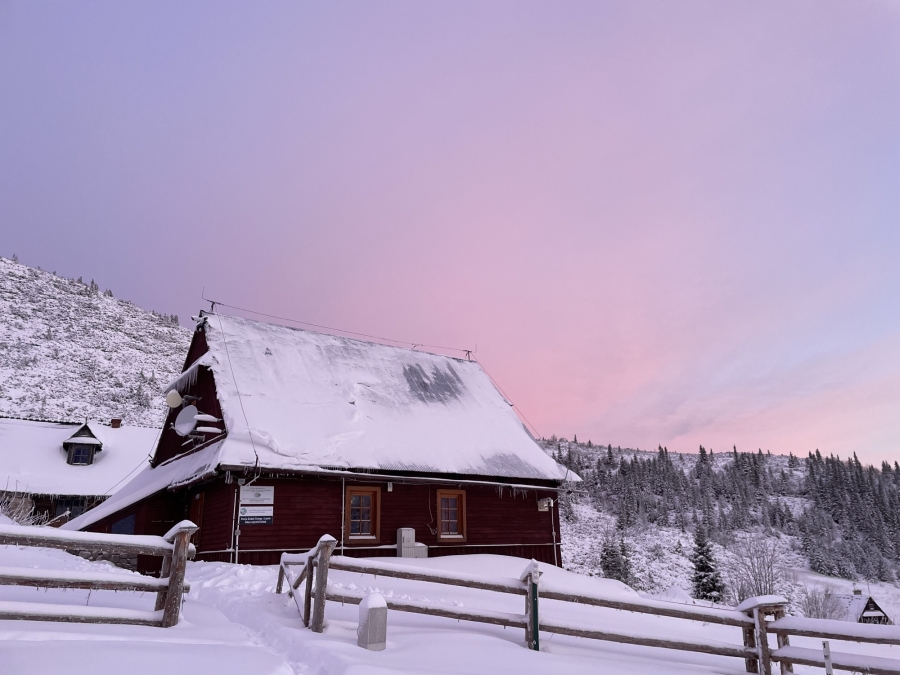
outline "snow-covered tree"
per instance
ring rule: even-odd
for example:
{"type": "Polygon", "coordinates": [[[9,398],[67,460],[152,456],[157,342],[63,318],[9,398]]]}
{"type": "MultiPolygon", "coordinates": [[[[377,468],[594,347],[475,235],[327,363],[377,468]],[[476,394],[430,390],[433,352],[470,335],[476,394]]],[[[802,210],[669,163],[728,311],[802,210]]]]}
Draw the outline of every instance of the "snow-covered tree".
{"type": "Polygon", "coordinates": [[[626,584],[632,583],[632,576],[630,558],[628,548],[623,538],[615,538],[612,533],[608,533],[604,538],[601,550],[600,565],[605,577],[618,580],[626,584]]]}
{"type": "Polygon", "coordinates": [[[699,523],[696,528],[694,538],[694,548],[690,559],[694,568],[692,578],[693,593],[695,598],[717,602],[722,600],[725,590],[725,585],[722,579],[707,533],[705,523],[699,523]]]}

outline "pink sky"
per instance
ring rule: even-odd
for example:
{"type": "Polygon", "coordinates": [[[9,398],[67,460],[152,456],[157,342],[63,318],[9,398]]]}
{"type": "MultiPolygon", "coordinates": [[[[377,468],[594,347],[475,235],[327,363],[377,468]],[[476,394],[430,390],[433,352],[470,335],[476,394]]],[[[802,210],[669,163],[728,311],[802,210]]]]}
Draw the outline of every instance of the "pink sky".
{"type": "Polygon", "coordinates": [[[486,3],[141,3],[78,4],[0,3],[0,253],[71,276],[84,275],[145,307],[187,316],[203,307],[200,291],[235,305],[415,342],[478,347],[478,357],[538,431],[623,446],[730,449],[857,454],[866,461],[900,460],[900,6],[893,2],[516,2],[486,3]]]}

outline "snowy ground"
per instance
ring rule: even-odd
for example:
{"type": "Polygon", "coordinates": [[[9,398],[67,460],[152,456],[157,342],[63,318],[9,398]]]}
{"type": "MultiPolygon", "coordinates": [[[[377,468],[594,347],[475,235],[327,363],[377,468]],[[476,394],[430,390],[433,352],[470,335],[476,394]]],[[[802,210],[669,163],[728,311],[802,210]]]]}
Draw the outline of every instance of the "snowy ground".
{"type": "MultiPolygon", "coordinates": [[[[197,672],[201,662],[205,673],[251,673],[263,675],[289,675],[293,672],[280,657],[257,645],[245,630],[229,621],[213,607],[188,598],[184,610],[184,620],[175,628],[163,629],[143,626],[70,624],[52,622],[0,621],[0,672],[19,675],[66,673],[70,675],[109,675],[125,673],[129,675],[155,675],[190,671],[197,672]]],[[[64,590],[1,586],[0,600],[115,607],[152,610],[156,594],[100,591],[64,590]]],[[[7,546],[0,548],[0,566],[7,567],[116,572],[126,575],[133,574],[104,563],[92,563],[61,551],[7,546]]]]}
{"type": "MultiPolygon", "coordinates": [[[[741,673],[744,665],[738,659],[630,646],[542,633],[542,652],[527,651],[521,630],[390,611],[388,645],[384,652],[369,652],[356,646],[357,607],[330,602],[326,609],[327,630],[320,635],[303,628],[293,600],[274,593],[277,568],[211,563],[191,563],[187,575],[193,587],[186,601],[181,624],[171,630],[145,627],[0,621],[0,662],[4,673],[28,674],[69,673],[148,675],[207,672],[218,675],[363,674],[408,673],[494,675],[501,672],[542,675],[549,673],[596,674],[741,673]]],[[[740,642],[739,629],[545,601],[541,603],[542,617],[600,628],[732,643],[740,642]]],[[[479,607],[522,613],[522,598],[466,589],[332,571],[330,582],[355,591],[376,590],[385,594],[456,606],[479,607]]],[[[0,586],[0,599],[152,609],[152,594],[41,590],[0,586]]],[[[407,564],[499,577],[518,577],[527,561],[499,556],[462,556],[425,560],[405,560],[407,564]]],[[[90,563],[60,551],[0,547],[0,566],[116,570],[103,563],[90,563]]],[[[557,569],[546,569],[546,582],[633,597],[634,591],[614,581],[586,577],[557,569]]],[[[900,648],[836,643],[832,648],[900,659],[900,648]]],[[[816,647],[815,640],[794,639],[796,645],[816,647]]],[[[821,672],[814,669],[797,668],[797,672],[821,672]]]]}

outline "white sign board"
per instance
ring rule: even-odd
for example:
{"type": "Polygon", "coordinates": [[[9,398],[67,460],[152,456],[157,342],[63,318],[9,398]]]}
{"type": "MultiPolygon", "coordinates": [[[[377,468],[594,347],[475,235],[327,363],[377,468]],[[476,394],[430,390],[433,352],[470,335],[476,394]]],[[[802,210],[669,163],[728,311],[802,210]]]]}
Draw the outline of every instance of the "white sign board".
{"type": "Polygon", "coordinates": [[[274,486],[258,486],[252,485],[250,486],[242,486],[241,489],[240,501],[242,506],[261,505],[274,505],[274,486]]]}
{"type": "Polygon", "coordinates": [[[241,506],[239,510],[239,523],[242,525],[269,525],[273,524],[273,506],[241,506]]]}

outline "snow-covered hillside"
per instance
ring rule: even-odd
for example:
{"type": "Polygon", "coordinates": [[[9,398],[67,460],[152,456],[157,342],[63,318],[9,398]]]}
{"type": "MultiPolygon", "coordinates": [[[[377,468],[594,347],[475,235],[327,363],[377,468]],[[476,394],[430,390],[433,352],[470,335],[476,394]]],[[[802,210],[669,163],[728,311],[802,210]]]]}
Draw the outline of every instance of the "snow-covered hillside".
{"type": "Polygon", "coordinates": [[[560,499],[564,568],[587,575],[619,578],[640,591],[658,596],[676,587],[692,593],[694,534],[700,526],[709,534],[714,557],[726,587],[722,598],[735,604],[754,592],[746,587],[747,560],[769,560],[773,571],[766,590],[787,596],[795,613],[806,614],[816,610],[816,593],[847,594],[855,588],[869,589],[895,620],[900,614],[900,606],[896,606],[900,543],[900,466],[884,463],[880,469],[862,466],[855,457],[843,461],[815,453],[803,458],[754,452],[676,453],[660,448],[652,452],[581,443],[555,438],[541,440],[546,451],[584,479],[560,499]]]}
{"type": "Polygon", "coordinates": [[[160,394],[162,388],[181,371],[191,332],[178,324],[177,318],[147,311],[101,290],[92,282],[84,283],[32,268],[9,259],[0,258],[0,415],[68,421],[121,417],[129,424],[153,426],[160,425],[165,406],[160,394]]]}

